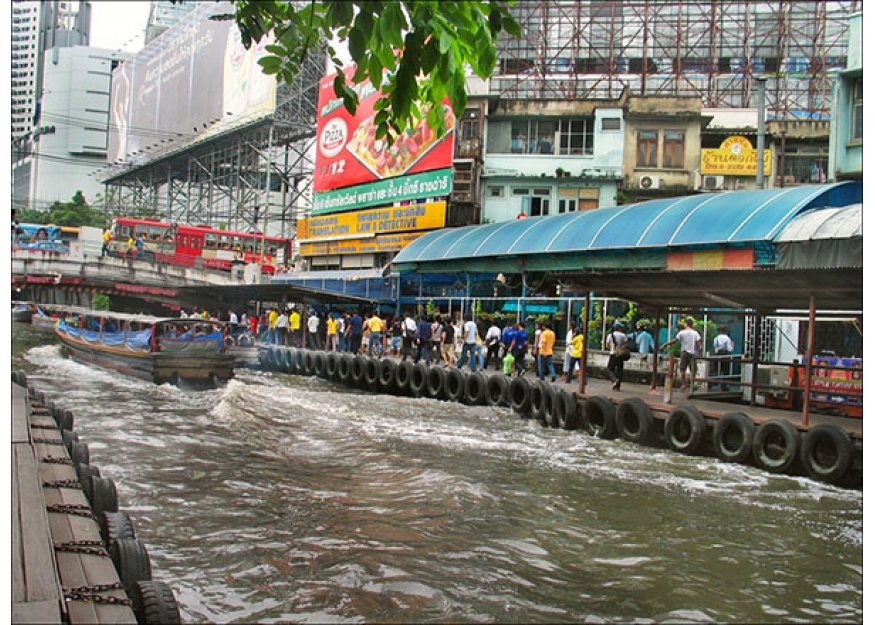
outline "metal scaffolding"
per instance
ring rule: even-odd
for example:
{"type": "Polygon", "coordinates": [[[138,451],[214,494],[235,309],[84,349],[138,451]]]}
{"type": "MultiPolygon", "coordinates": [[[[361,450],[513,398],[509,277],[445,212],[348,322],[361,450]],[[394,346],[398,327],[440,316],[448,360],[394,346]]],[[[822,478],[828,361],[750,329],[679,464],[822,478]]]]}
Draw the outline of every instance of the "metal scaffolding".
{"type": "Polygon", "coordinates": [[[616,99],[625,87],[634,95],[700,96],[704,107],[755,108],[756,80],[767,79],[767,109],[778,119],[824,119],[830,115],[832,80],[827,72],[846,67],[849,16],[862,10],[861,0],[700,0],[518,0],[511,10],[521,25],[522,38],[501,37],[498,47],[499,63],[490,83],[491,94],[516,99],[616,99]]]}
{"type": "Polygon", "coordinates": [[[297,220],[309,212],[312,180],[318,86],[325,72],[325,57],[321,50],[313,50],[306,58],[293,84],[278,84],[275,111],[269,115],[246,117],[204,128],[203,132],[176,137],[159,148],[109,167],[102,179],[106,189],[106,212],[113,215],[149,214],[169,222],[223,226],[236,231],[258,231],[291,238],[295,232],[297,220]]]}

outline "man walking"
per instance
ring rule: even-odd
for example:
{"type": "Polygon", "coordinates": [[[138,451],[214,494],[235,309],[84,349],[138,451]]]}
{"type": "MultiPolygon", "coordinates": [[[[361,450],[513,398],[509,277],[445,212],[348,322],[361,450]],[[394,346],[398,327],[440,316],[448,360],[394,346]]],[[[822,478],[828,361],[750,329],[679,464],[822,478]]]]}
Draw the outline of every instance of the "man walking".
{"type": "Polygon", "coordinates": [[[543,381],[548,371],[551,377],[551,382],[555,382],[556,378],[555,366],[553,360],[553,352],[555,341],[555,334],[550,323],[548,322],[542,324],[538,357],[539,364],[538,369],[538,378],[543,381]]]}
{"type": "Polygon", "coordinates": [[[695,376],[695,359],[701,344],[701,337],[697,331],[692,328],[694,320],[688,316],[685,320],[685,326],[683,330],[679,331],[675,338],[667,342],[660,346],[660,350],[664,349],[668,346],[680,342],[681,348],[680,368],[681,384],[681,390],[687,390],[686,377],[686,370],[690,369],[690,386],[692,387],[695,376]]]}

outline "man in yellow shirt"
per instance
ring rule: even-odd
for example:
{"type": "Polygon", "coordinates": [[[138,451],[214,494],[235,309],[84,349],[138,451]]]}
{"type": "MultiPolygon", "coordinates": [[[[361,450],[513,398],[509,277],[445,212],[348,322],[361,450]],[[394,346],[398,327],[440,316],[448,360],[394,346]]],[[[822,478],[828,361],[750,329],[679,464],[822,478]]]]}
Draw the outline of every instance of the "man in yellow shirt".
{"type": "Polygon", "coordinates": [[[553,350],[555,342],[555,335],[550,322],[542,323],[542,329],[540,339],[540,344],[537,357],[538,361],[538,378],[543,381],[548,370],[551,377],[551,382],[555,382],[556,378],[555,367],[553,361],[553,350]]]}
{"type": "Polygon", "coordinates": [[[376,310],[373,315],[367,322],[367,327],[370,331],[369,341],[367,355],[371,357],[375,356],[379,358],[382,354],[383,321],[379,316],[376,310]]]}
{"type": "Polygon", "coordinates": [[[276,343],[276,323],[280,313],[275,309],[271,309],[268,318],[268,327],[267,338],[264,342],[271,343],[276,343]]]}
{"type": "Polygon", "coordinates": [[[109,229],[104,229],[102,237],[103,243],[102,248],[102,252],[101,256],[103,257],[107,255],[108,251],[108,245],[111,239],[111,235],[109,229]]]}
{"type": "Polygon", "coordinates": [[[566,346],[566,349],[571,349],[571,359],[569,367],[566,373],[566,383],[571,383],[575,369],[575,365],[579,362],[583,354],[584,338],[581,327],[576,327],[573,336],[570,346],[566,346]]]}
{"type": "Polygon", "coordinates": [[[333,352],[337,351],[338,331],[339,323],[335,315],[329,313],[326,322],[326,351],[333,352]]]}
{"type": "MultiPolygon", "coordinates": [[[[299,342],[301,327],[302,318],[300,313],[297,308],[293,308],[289,316],[290,328],[290,345],[294,346],[298,346],[299,342]]],[[[300,343],[300,347],[304,347],[303,343],[300,343]]]]}

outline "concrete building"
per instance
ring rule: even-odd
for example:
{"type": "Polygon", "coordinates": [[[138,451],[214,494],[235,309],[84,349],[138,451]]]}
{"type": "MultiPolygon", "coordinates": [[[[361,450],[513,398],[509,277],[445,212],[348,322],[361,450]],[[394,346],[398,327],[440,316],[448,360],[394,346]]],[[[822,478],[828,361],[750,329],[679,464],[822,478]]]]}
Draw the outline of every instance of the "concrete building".
{"type": "Polygon", "coordinates": [[[168,0],[156,0],[151,3],[149,17],[146,27],[145,44],[147,44],[164,32],[177,23],[191,11],[195,8],[197,2],[182,0],[175,2],[168,0]]]}
{"type": "Polygon", "coordinates": [[[850,26],[847,69],[837,75],[833,95],[833,121],[829,140],[830,148],[829,174],[831,180],[862,179],[863,172],[863,17],[861,13],[850,18],[850,26]]]}

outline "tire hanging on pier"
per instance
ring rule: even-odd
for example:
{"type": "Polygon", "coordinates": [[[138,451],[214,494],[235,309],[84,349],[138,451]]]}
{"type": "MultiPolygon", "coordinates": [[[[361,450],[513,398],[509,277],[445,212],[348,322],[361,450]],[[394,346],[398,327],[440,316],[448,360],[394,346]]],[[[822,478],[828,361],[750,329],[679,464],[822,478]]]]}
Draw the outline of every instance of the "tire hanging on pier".
{"type": "Polygon", "coordinates": [[[330,380],[336,380],[338,376],[338,354],[334,352],[330,352],[326,355],[325,364],[325,377],[330,380]]]}
{"type": "Polygon", "coordinates": [[[338,370],[337,372],[338,380],[347,385],[351,384],[352,364],[353,357],[349,355],[343,354],[338,361],[338,370]]]}
{"type": "Polygon", "coordinates": [[[151,563],[146,548],[139,539],[120,539],[113,543],[110,550],[110,555],[115,566],[121,582],[130,596],[136,583],[140,581],[148,581],[152,579],[151,563]]]}
{"type": "Polygon", "coordinates": [[[751,455],[756,429],[754,422],[749,416],[741,412],[732,412],[723,415],[714,426],[713,435],[713,445],[716,456],[726,462],[742,464],[746,462],[751,455]]]}
{"type": "Polygon", "coordinates": [[[546,387],[544,385],[540,380],[534,380],[531,384],[529,389],[530,405],[530,413],[532,418],[542,421],[544,420],[544,407],[546,387]]]}
{"type": "Polygon", "coordinates": [[[603,396],[593,396],[586,399],[583,410],[583,419],[582,426],[585,431],[594,436],[604,439],[613,439],[617,437],[616,419],[615,414],[616,410],[612,402],[603,396]]]}
{"type": "Polygon", "coordinates": [[[129,593],[138,625],[176,625],[181,623],[181,617],[178,604],[169,585],[163,582],[154,580],[146,580],[136,582],[129,593]]]}
{"type": "Polygon", "coordinates": [[[411,362],[402,360],[397,363],[395,367],[394,386],[395,384],[396,392],[400,395],[407,395],[410,391],[409,387],[413,366],[411,362]]]}
{"type": "Polygon", "coordinates": [[[375,392],[378,388],[379,376],[379,360],[374,358],[367,358],[364,363],[364,378],[363,383],[366,388],[375,392]]]}
{"type": "Polygon", "coordinates": [[[523,418],[531,418],[531,406],[530,385],[528,381],[520,377],[515,377],[511,379],[508,390],[508,396],[510,405],[514,412],[518,414],[523,418]]]}
{"type": "Polygon", "coordinates": [[[426,379],[426,393],[428,397],[435,399],[446,399],[445,388],[446,377],[445,370],[439,366],[433,366],[428,368],[426,379]]]}
{"type": "Polygon", "coordinates": [[[464,374],[458,368],[451,366],[446,370],[445,389],[446,398],[450,401],[461,402],[463,398],[466,386],[464,374]]]}
{"type": "Polygon", "coordinates": [[[486,379],[480,372],[472,372],[465,377],[464,403],[470,405],[485,405],[486,401],[486,379]]]}
{"type": "Polygon", "coordinates": [[[323,352],[314,352],[314,374],[318,377],[322,378],[326,378],[326,354],[323,352]]]}
{"type": "Polygon", "coordinates": [[[557,404],[553,409],[557,411],[556,416],[556,421],[557,427],[566,430],[576,430],[580,425],[580,421],[578,403],[575,395],[567,391],[556,389],[557,404]]]}
{"type": "Polygon", "coordinates": [[[381,392],[392,394],[396,392],[395,382],[396,364],[392,360],[385,358],[380,360],[379,364],[378,381],[378,385],[381,392]]]}
{"type": "Polygon", "coordinates": [[[540,383],[543,387],[542,412],[542,419],[545,425],[552,428],[558,427],[557,415],[562,409],[557,407],[558,401],[558,396],[555,389],[550,385],[543,381],[540,383]]]}
{"type": "Polygon", "coordinates": [[[136,534],[133,523],[129,515],[125,512],[115,511],[116,512],[106,511],[96,514],[100,531],[101,537],[108,551],[110,550],[113,542],[122,539],[136,539],[136,534]]]}
{"type": "Polygon", "coordinates": [[[94,476],[91,481],[92,498],[91,499],[91,507],[95,513],[108,512],[118,512],[118,502],[117,489],[114,481],[110,478],[94,476]]]}
{"type": "Polygon", "coordinates": [[[670,413],[664,424],[664,435],[666,444],[674,451],[689,455],[695,454],[701,444],[705,429],[705,418],[699,410],[691,406],[677,406],[670,413]]]}
{"type": "Polygon", "coordinates": [[[807,473],[811,478],[821,482],[833,484],[842,478],[850,468],[853,462],[854,454],[854,443],[847,432],[832,424],[818,424],[806,433],[803,438],[801,452],[801,461],[807,473]]]}
{"type": "Polygon", "coordinates": [[[350,370],[351,370],[350,377],[350,382],[353,386],[361,388],[364,384],[365,366],[366,357],[357,354],[352,360],[350,370]]]}
{"type": "Polygon", "coordinates": [[[501,407],[508,405],[508,395],[509,385],[508,378],[502,374],[495,374],[488,377],[486,383],[486,401],[488,405],[501,407]]]}
{"type": "Polygon", "coordinates": [[[644,444],[650,439],[654,428],[654,419],[651,409],[641,398],[631,397],[621,401],[616,410],[616,419],[618,432],[623,439],[638,444],[644,444]]]}
{"type": "Polygon", "coordinates": [[[408,387],[410,394],[414,397],[420,397],[424,395],[426,391],[427,376],[429,367],[428,367],[423,363],[421,362],[414,365],[411,370],[408,387]]]}
{"type": "Polygon", "coordinates": [[[757,427],[753,443],[753,454],[757,465],[769,472],[783,474],[788,472],[796,459],[799,449],[799,434],[795,426],[787,420],[781,419],[771,419],[757,427]]]}

